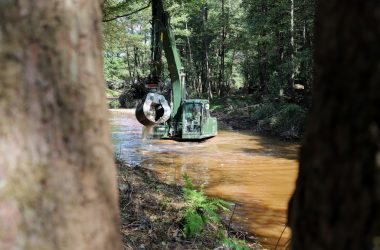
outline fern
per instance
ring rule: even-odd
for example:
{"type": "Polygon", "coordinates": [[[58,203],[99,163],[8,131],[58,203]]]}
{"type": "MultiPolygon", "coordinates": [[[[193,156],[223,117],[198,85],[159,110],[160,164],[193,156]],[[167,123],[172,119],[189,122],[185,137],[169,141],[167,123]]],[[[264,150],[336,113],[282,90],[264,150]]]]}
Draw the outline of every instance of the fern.
{"type": "Polygon", "coordinates": [[[186,172],[184,175],[183,173],[184,187],[186,189],[193,190],[195,189],[193,184],[190,178],[187,174],[186,172]]]}
{"type": "Polygon", "coordinates": [[[208,199],[204,194],[203,186],[200,191],[195,190],[194,186],[188,175],[184,174],[183,179],[185,184],[183,190],[184,195],[187,206],[185,214],[185,220],[184,231],[186,236],[190,238],[201,232],[206,224],[210,222],[220,225],[220,218],[217,212],[220,210],[228,211],[230,209],[226,208],[232,204],[220,199],[208,199]]]}
{"type": "Polygon", "coordinates": [[[214,223],[217,227],[216,234],[225,247],[235,250],[248,250],[249,248],[244,241],[229,237],[228,236],[222,226],[220,217],[218,213],[219,210],[227,211],[231,211],[228,209],[232,204],[221,199],[212,198],[208,198],[205,196],[203,186],[201,187],[200,191],[195,190],[195,188],[191,180],[187,174],[183,175],[184,184],[183,191],[186,204],[186,209],[184,217],[184,232],[186,237],[191,238],[202,232],[202,231],[207,223],[214,223]]]}
{"type": "Polygon", "coordinates": [[[202,217],[196,212],[192,210],[188,210],[186,213],[185,218],[185,222],[184,231],[186,236],[189,237],[194,237],[197,233],[201,232],[202,228],[203,228],[205,223],[202,217]]]}

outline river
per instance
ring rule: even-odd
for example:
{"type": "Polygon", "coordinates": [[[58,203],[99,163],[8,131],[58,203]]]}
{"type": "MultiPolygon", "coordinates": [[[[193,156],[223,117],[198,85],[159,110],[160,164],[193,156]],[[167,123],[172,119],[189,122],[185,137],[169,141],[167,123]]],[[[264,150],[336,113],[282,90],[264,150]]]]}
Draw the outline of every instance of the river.
{"type": "MultiPolygon", "coordinates": [[[[233,223],[247,231],[256,235],[264,246],[269,249],[274,249],[285,226],[287,205],[290,196],[294,189],[297,172],[297,158],[298,144],[288,143],[271,138],[255,135],[247,131],[234,131],[227,128],[219,130],[219,134],[215,137],[200,143],[194,142],[178,142],[170,140],[145,140],[141,139],[142,127],[134,117],[133,110],[111,112],[112,141],[118,154],[131,165],[139,165],[154,170],[162,181],[169,183],[179,183],[184,173],[188,174],[196,185],[204,185],[207,195],[221,198],[237,203],[233,223]]],[[[287,228],[282,236],[277,249],[284,249],[289,239],[289,232],[287,228]]]]}

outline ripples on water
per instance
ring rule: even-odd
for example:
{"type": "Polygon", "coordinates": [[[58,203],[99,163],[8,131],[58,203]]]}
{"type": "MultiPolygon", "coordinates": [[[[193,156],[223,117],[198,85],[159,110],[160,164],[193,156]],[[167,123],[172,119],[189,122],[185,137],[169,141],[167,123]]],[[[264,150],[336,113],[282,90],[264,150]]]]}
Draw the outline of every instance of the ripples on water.
{"type": "MultiPolygon", "coordinates": [[[[170,140],[142,140],[142,132],[143,128],[134,117],[133,111],[125,111],[111,114],[112,138],[115,150],[119,152],[123,159],[132,165],[139,165],[155,170],[161,179],[168,183],[174,183],[181,182],[182,174],[187,173],[197,185],[203,184],[208,195],[215,196],[238,203],[234,222],[242,226],[246,230],[256,234],[264,245],[270,249],[273,249],[286,223],[286,212],[288,200],[293,190],[297,172],[297,155],[298,145],[278,141],[274,139],[253,135],[251,133],[226,130],[219,131],[218,136],[200,143],[194,142],[178,142],[170,140]]],[[[284,234],[279,244],[282,249],[289,237],[288,229],[284,234]]]]}

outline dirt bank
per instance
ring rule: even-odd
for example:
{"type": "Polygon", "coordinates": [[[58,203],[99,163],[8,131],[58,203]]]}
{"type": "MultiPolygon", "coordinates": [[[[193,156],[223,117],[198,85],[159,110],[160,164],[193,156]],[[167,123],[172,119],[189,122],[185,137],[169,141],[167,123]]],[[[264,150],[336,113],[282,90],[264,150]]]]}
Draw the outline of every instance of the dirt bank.
{"type": "MultiPolygon", "coordinates": [[[[201,235],[196,236],[192,239],[187,239],[182,231],[183,225],[183,216],[185,211],[186,205],[181,188],[181,186],[168,185],[159,181],[155,174],[150,170],[139,167],[132,167],[127,165],[120,160],[116,160],[117,166],[119,170],[119,185],[120,199],[121,221],[121,231],[123,239],[123,249],[194,249],[235,249],[226,247],[221,243],[218,235],[215,229],[210,226],[203,231],[201,235]]],[[[238,232],[231,229],[227,230],[231,213],[224,214],[224,230],[231,236],[236,236],[240,239],[245,240],[249,249],[262,249],[260,245],[254,241],[255,237],[242,232],[238,232]]]]}

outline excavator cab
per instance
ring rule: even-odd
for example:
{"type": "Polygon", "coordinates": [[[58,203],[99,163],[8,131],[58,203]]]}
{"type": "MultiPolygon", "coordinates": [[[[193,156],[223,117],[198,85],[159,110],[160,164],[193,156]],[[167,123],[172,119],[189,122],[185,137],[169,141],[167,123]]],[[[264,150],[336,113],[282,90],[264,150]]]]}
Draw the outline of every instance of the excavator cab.
{"type": "Polygon", "coordinates": [[[200,99],[188,99],[190,100],[185,100],[182,106],[182,113],[181,117],[176,120],[172,119],[167,122],[163,124],[156,125],[153,129],[153,138],[166,139],[173,138],[181,140],[201,140],[209,138],[215,136],[217,133],[217,122],[216,118],[210,116],[209,105],[209,101],[200,99]]]}
{"type": "Polygon", "coordinates": [[[216,118],[210,116],[209,105],[208,100],[194,99],[196,100],[186,100],[184,103],[183,115],[182,120],[182,139],[205,139],[217,135],[217,123],[216,118]]]}

